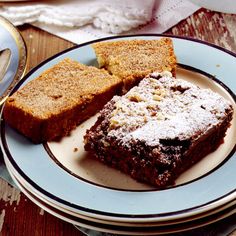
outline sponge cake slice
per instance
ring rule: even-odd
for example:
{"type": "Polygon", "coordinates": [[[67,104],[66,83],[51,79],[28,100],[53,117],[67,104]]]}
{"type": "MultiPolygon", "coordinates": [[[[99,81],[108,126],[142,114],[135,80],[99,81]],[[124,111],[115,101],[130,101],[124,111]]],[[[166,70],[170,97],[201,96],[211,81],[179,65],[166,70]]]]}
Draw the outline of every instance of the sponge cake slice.
{"type": "Polygon", "coordinates": [[[110,41],[94,43],[92,46],[95,51],[100,68],[104,68],[108,70],[110,74],[115,75],[122,79],[124,84],[123,88],[125,92],[126,91],[135,85],[143,78],[148,74],[154,71],[162,72],[163,71],[169,71],[175,76],[176,64],[176,57],[174,51],[172,40],[169,38],[162,38],[158,40],[130,40],[110,41]]]}
{"type": "Polygon", "coordinates": [[[118,77],[110,75],[107,71],[90,66],[84,65],[70,59],[65,59],[44,72],[37,78],[29,82],[23,87],[7,99],[3,112],[4,117],[7,123],[34,142],[37,143],[58,139],[69,134],[71,130],[83,121],[91,116],[101,109],[106,102],[111,99],[113,95],[121,91],[122,82],[118,77]]]}

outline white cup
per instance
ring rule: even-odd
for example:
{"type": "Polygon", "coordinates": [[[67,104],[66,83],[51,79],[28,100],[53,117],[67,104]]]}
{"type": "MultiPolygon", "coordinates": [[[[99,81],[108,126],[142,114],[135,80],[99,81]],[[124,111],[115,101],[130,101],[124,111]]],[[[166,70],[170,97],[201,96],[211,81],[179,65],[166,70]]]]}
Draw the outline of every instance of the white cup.
{"type": "Polygon", "coordinates": [[[208,9],[211,10],[226,13],[236,14],[236,0],[189,0],[195,4],[208,9]]]}

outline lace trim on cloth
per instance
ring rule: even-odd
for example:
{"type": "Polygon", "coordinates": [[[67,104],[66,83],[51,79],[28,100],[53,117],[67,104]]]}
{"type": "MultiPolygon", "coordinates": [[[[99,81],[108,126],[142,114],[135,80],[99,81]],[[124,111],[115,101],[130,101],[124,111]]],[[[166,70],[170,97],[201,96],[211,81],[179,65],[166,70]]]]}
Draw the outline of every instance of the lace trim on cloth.
{"type": "MultiPolygon", "coordinates": [[[[138,27],[131,29],[127,32],[123,34],[143,34],[162,33],[178,23],[180,21],[191,15],[200,8],[187,0],[156,0],[152,12],[153,12],[151,20],[143,25],[139,25],[138,27]]],[[[77,28],[73,27],[64,27],[55,25],[51,25],[38,22],[34,22],[33,25],[46,31],[75,43],[78,44],[105,37],[115,36],[119,33],[106,32],[100,28],[95,28],[92,24],[88,24],[77,28]]]]}
{"type": "Polygon", "coordinates": [[[105,32],[116,34],[127,31],[149,22],[152,18],[152,14],[155,4],[155,0],[144,1],[140,0],[131,0],[127,1],[123,0],[115,0],[111,1],[105,0],[94,0],[84,1],[86,0],[79,1],[72,0],[68,1],[60,1],[59,3],[54,1],[47,1],[47,4],[42,4],[42,2],[18,3],[6,5],[0,8],[0,15],[1,15],[9,20],[15,25],[21,25],[25,23],[44,23],[50,25],[73,27],[81,27],[90,24],[97,28],[101,29],[105,32]]]}

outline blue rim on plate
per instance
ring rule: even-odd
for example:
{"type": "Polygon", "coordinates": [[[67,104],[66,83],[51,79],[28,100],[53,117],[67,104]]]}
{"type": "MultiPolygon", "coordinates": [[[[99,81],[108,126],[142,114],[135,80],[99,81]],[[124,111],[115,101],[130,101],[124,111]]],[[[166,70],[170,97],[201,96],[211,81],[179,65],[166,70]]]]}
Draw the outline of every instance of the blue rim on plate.
{"type": "MultiPolygon", "coordinates": [[[[142,226],[146,227],[161,226],[167,226],[180,224],[186,222],[190,222],[207,217],[210,217],[215,214],[231,207],[235,207],[236,200],[232,201],[220,206],[219,208],[215,208],[211,211],[204,212],[203,214],[199,214],[194,216],[189,216],[191,217],[178,220],[170,221],[162,222],[164,221],[158,222],[144,222],[144,224],[135,222],[122,222],[106,221],[102,219],[96,218],[92,218],[82,215],[77,214],[68,210],[68,209],[61,208],[57,205],[52,203],[52,202],[47,201],[47,198],[45,198],[37,193],[37,190],[36,190],[26,182],[24,180],[8,161],[6,159],[6,164],[10,174],[19,188],[20,189],[24,188],[27,192],[29,192],[32,197],[34,196],[34,198],[38,199],[45,204],[50,206],[53,209],[61,211],[73,217],[76,217],[94,222],[107,224],[119,226],[127,226],[138,227],[142,226]]],[[[236,208],[234,208],[235,212],[236,214],[236,208]]],[[[68,221],[70,218],[69,216],[68,221]]]]}
{"type": "MultiPolygon", "coordinates": [[[[46,203],[39,199],[35,196],[26,188],[21,183],[13,173],[14,172],[10,172],[12,177],[19,187],[24,194],[32,201],[46,211],[56,216],[61,219],[73,224],[78,227],[86,227],[84,228],[77,228],[85,233],[84,231],[88,232],[88,230],[96,230],[96,232],[89,231],[89,235],[94,233],[98,235],[98,231],[110,233],[114,233],[132,235],[139,235],[143,234],[147,235],[151,235],[159,233],[163,234],[164,233],[175,233],[179,232],[188,231],[188,234],[192,232],[188,230],[196,230],[193,232],[201,234],[203,231],[203,229],[198,230],[197,228],[205,226],[216,222],[234,214],[236,210],[234,206],[230,206],[225,209],[221,210],[221,211],[209,216],[203,217],[194,221],[188,222],[183,222],[183,224],[180,224],[152,226],[152,227],[144,225],[145,226],[139,226],[136,224],[136,228],[131,226],[125,227],[119,225],[101,224],[97,222],[89,221],[85,219],[78,218],[69,214],[63,212],[54,208],[49,204],[46,203]]],[[[223,222],[219,223],[223,225],[223,222]]]]}
{"type": "MultiPolygon", "coordinates": [[[[50,148],[51,147],[47,144],[49,143],[43,143],[44,147],[53,161],[67,172],[77,178],[89,183],[91,183],[101,187],[106,187],[111,189],[118,190],[123,191],[121,190],[127,191],[126,187],[125,189],[122,188],[123,186],[116,187],[112,186],[107,186],[105,183],[101,184],[87,179],[79,174],[78,174],[74,172],[65,165],[62,164],[55,155],[50,148]]],[[[226,90],[233,99],[236,104],[236,97],[232,91],[221,81],[214,76],[209,74],[205,72],[187,65],[182,64],[178,63],[177,72],[178,74],[179,70],[179,69],[184,70],[191,72],[196,73],[205,77],[222,87],[222,89],[226,90]]],[[[192,181],[196,181],[199,178],[203,178],[204,176],[209,174],[214,171],[222,165],[230,158],[232,153],[230,153],[227,157],[223,158],[223,160],[205,173],[201,173],[198,177],[191,178],[190,180],[186,180],[181,183],[177,183],[174,185],[167,186],[165,189],[174,188],[183,185],[191,183],[192,181]]],[[[129,189],[129,191],[139,191],[137,192],[146,191],[151,191],[153,188],[153,192],[158,190],[154,187],[150,187],[142,189],[136,188],[129,189]]]]}
{"type": "MultiPolygon", "coordinates": [[[[57,165],[48,156],[48,154],[43,145],[37,145],[33,144],[6,125],[4,121],[1,124],[1,146],[7,159],[27,182],[44,195],[50,199],[65,207],[72,209],[80,214],[112,220],[130,221],[137,222],[169,220],[185,217],[212,209],[236,198],[236,182],[231,180],[236,180],[236,172],[234,168],[236,165],[235,144],[229,155],[230,158],[209,174],[190,183],[173,188],[160,191],[146,191],[142,192],[130,191],[121,191],[113,189],[109,189],[86,182],[76,178],[65,171],[57,165]]],[[[128,39],[140,38],[141,39],[157,39],[161,37],[169,37],[173,39],[175,50],[179,63],[187,65],[198,69],[214,76],[225,84],[232,92],[233,100],[235,100],[236,84],[233,79],[236,69],[236,55],[231,52],[214,45],[194,39],[178,37],[158,34],[160,35],[139,35],[115,37],[97,40],[79,45],[64,51],[52,57],[39,65],[26,75],[23,80],[19,82],[14,91],[31,79],[35,78],[45,70],[58,62],[64,58],[69,57],[85,64],[92,65],[96,63],[96,57],[90,45],[95,42],[107,40],[128,39]]]]}

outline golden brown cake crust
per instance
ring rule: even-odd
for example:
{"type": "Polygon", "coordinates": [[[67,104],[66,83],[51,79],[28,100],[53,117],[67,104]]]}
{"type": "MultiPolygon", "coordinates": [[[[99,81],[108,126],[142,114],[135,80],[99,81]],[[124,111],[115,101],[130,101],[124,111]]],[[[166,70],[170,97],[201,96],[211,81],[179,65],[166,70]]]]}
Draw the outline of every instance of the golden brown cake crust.
{"type": "Polygon", "coordinates": [[[57,139],[67,135],[80,123],[98,111],[113,95],[121,90],[121,81],[118,77],[110,75],[107,71],[98,69],[94,67],[84,65],[69,59],[65,59],[44,72],[37,78],[31,81],[19,90],[9,97],[5,104],[3,114],[6,122],[36,143],[57,139]]]}
{"type": "Polygon", "coordinates": [[[110,73],[119,77],[123,80],[124,86],[124,90],[126,91],[136,84],[144,77],[148,74],[154,71],[162,72],[163,71],[169,71],[175,76],[176,64],[176,57],[174,53],[173,43],[170,38],[162,38],[158,40],[125,40],[105,42],[99,42],[92,45],[95,51],[100,68],[106,68],[110,73]]]}

